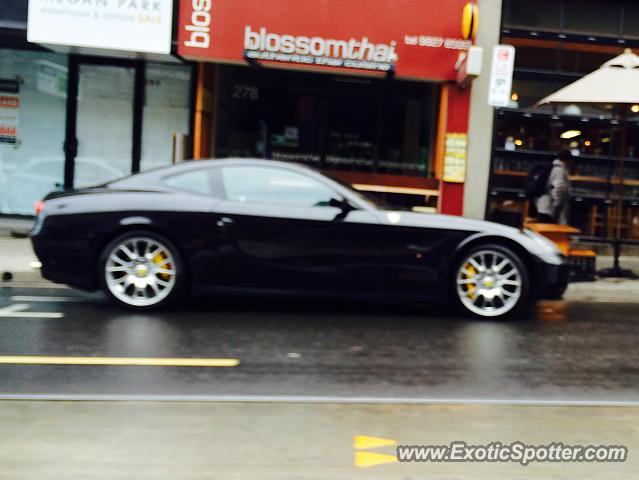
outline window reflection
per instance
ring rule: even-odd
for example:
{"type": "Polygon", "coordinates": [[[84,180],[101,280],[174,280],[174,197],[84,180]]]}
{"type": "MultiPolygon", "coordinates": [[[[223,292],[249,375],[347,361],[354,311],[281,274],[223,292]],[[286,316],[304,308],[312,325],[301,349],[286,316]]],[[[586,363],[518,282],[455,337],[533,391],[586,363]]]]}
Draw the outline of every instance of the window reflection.
{"type": "Polygon", "coordinates": [[[255,72],[248,68],[225,66],[220,72],[219,114],[217,120],[216,157],[254,157],[299,162],[334,171],[381,173],[415,176],[433,176],[433,166],[436,106],[438,102],[436,85],[420,82],[322,75],[270,70],[255,72]]]}

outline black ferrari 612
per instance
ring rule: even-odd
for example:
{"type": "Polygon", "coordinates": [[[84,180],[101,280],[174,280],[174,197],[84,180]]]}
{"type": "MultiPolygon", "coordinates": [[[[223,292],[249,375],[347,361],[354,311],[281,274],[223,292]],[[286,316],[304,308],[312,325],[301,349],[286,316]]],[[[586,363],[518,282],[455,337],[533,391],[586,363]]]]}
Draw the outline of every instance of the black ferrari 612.
{"type": "Polygon", "coordinates": [[[31,238],[45,278],[85,290],[101,290],[121,305],[135,309],[157,308],[183,295],[210,288],[222,292],[263,292],[447,302],[479,317],[497,317],[507,314],[529,300],[560,297],[566,288],[568,275],[565,259],[552,242],[533,232],[487,222],[452,216],[393,210],[312,169],[288,163],[247,159],[231,159],[188,162],[133,175],[101,186],[51,194],[39,203],[37,220],[31,238]]]}

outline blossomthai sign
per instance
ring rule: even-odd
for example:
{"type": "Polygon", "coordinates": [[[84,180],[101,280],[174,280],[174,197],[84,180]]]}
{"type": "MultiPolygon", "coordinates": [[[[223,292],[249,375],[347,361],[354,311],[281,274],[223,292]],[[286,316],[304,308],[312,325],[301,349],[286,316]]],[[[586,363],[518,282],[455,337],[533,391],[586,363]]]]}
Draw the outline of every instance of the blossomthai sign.
{"type": "Polygon", "coordinates": [[[455,80],[455,65],[460,50],[466,50],[472,42],[460,38],[460,23],[465,0],[313,0],[271,0],[267,2],[257,2],[253,0],[180,0],[178,53],[187,59],[236,63],[255,61],[298,68],[323,69],[352,69],[364,73],[368,71],[385,72],[392,70],[400,77],[440,80],[455,80]]]}

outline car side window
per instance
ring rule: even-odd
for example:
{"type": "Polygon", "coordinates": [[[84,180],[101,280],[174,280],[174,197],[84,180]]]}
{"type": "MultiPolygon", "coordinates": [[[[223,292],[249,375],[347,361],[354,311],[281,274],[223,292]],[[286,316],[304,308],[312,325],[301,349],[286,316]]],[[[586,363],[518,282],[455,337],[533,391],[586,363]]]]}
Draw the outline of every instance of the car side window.
{"type": "Polygon", "coordinates": [[[337,196],[334,191],[322,183],[309,176],[283,168],[254,166],[227,166],[222,168],[222,180],[227,199],[235,202],[299,207],[303,208],[324,206],[328,206],[330,199],[337,196]]]}
{"type": "Polygon", "coordinates": [[[202,195],[213,196],[213,191],[209,169],[199,169],[173,175],[163,179],[163,183],[167,186],[174,189],[202,195]]]}

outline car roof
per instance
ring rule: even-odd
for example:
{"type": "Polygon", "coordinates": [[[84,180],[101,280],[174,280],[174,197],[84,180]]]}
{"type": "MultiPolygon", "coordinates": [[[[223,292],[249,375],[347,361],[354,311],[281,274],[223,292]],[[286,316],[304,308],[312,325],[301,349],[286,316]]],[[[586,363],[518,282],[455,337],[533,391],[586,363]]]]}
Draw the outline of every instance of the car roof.
{"type": "Polygon", "coordinates": [[[111,181],[107,185],[118,188],[124,188],[147,187],[151,184],[160,184],[165,177],[183,172],[211,167],[219,167],[231,165],[260,166],[280,167],[290,170],[294,170],[309,175],[317,176],[326,179],[327,177],[317,170],[307,166],[293,163],[274,160],[253,158],[223,158],[219,159],[188,160],[177,164],[164,166],[149,170],[111,181]]]}
{"type": "Polygon", "coordinates": [[[207,166],[241,165],[272,166],[281,166],[286,168],[295,169],[308,172],[309,171],[316,171],[311,167],[300,164],[269,159],[249,158],[240,158],[228,157],[230,158],[210,159],[188,160],[172,166],[172,167],[188,169],[193,168],[201,168],[207,166]]]}

